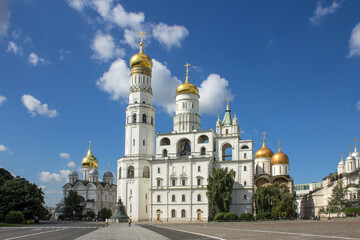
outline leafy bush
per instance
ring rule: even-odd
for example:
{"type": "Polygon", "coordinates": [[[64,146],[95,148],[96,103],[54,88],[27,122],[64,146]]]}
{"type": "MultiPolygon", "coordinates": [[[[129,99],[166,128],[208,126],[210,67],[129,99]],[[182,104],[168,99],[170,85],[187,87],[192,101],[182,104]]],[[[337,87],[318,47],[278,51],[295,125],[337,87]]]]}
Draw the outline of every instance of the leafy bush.
{"type": "Polygon", "coordinates": [[[227,212],[226,214],[225,212],[224,219],[228,221],[233,221],[238,220],[238,216],[235,214],[231,212],[227,212]]]}
{"type": "Polygon", "coordinates": [[[360,215],[360,208],[350,207],[351,208],[346,208],[345,211],[346,216],[353,216],[353,213],[358,214],[360,215]]]}
{"type": "Polygon", "coordinates": [[[243,213],[241,214],[240,214],[238,218],[239,220],[244,221],[248,220],[247,217],[248,216],[244,213],[243,213]]]}
{"type": "Polygon", "coordinates": [[[11,223],[20,223],[24,221],[24,214],[20,211],[10,211],[6,216],[5,218],[6,222],[11,223]]]}
{"type": "Polygon", "coordinates": [[[110,209],[104,208],[102,209],[98,212],[98,216],[97,214],[99,220],[105,221],[105,219],[109,219],[112,215],[112,211],[110,209]]]}
{"type": "Polygon", "coordinates": [[[246,217],[248,221],[252,221],[254,218],[252,214],[250,213],[246,213],[246,217]]]}
{"type": "Polygon", "coordinates": [[[271,213],[267,212],[262,213],[256,215],[256,220],[262,220],[271,219],[271,213]]]}
{"type": "Polygon", "coordinates": [[[224,217],[225,213],[223,212],[219,212],[221,213],[217,213],[214,218],[215,221],[224,220],[224,217]]]}
{"type": "Polygon", "coordinates": [[[95,213],[95,212],[90,209],[86,211],[84,216],[86,220],[90,220],[94,219],[96,214],[95,213]]]}

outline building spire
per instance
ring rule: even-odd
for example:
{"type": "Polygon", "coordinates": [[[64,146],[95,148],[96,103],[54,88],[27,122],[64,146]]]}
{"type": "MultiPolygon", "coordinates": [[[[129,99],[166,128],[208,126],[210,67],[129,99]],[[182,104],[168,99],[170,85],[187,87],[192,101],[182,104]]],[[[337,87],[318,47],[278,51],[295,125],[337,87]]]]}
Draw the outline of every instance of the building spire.
{"type": "Polygon", "coordinates": [[[227,105],[226,110],[230,110],[229,103],[229,98],[227,98],[227,105]]]}
{"type": "Polygon", "coordinates": [[[349,156],[351,156],[351,145],[347,146],[349,147],[349,156]]]}
{"type": "Polygon", "coordinates": [[[143,53],[143,35],[147,33],[142,31],[137,35],[140,35],[141,36],[140,47],[140,53],[143,53]]]}
{"type": "Polygon", "coordinates": [[[355,142],[355,152],[357,152],[357,145],[356,141],[359,139],[355,138],[354,140],[355,142]]]}
{"type": "Polygon", "coordinates": [[[343,152],[341,152],[341,161],[343,161],[343,152]]]}
{"type": "Polygon", "coordinates": [[[189,83],[188,78],[188,73],[190,64],[188,63],[187,62],[184,66],[186,67],[186,81],[184,82],[189,83]]]}
{"type": "Polygon", "coordinates": [[[280,138],[278,141],[279,148],[279,152],[281,152],[281,151],[280,138]]]}

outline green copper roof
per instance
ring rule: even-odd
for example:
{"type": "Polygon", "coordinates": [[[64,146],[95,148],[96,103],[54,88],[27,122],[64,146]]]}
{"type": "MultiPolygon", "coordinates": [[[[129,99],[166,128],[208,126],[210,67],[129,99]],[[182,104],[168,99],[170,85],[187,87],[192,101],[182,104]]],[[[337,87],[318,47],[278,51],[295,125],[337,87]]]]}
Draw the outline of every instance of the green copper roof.
{"type": "Polygon", "coordinates": [[[230,110],[226,110],[224,117],[222,121],[222,125],[224,126],[225,125],[232,125],[233,120],[232,117],[231,112],[230,110]]]}

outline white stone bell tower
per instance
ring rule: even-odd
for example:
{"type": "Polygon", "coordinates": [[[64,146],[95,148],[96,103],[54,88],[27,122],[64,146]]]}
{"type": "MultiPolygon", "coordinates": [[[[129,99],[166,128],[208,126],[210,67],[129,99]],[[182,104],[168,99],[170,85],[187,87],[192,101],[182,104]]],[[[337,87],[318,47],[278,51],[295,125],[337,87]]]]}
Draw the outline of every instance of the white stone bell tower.
{"type": "Polygon", "coordinates": [[[143,41],[142,36],[145,32],[141,32],[140,52],[131,58],[130,63],[130,81],[129,104],[126,110],[125,141],[125,156],[118,160],[118,178],[117,183],[118,189],[117,194],[118,198],[121,198],[126,208],[128,216],[134,221],[148,221],[149,217],[149,200],[150,178],[150,165],[149,161],[153,160],[155,149],[155,110],[152,105],[152,90],[151,86],[152,68],[152,60],[143,51],[143,41]]]}

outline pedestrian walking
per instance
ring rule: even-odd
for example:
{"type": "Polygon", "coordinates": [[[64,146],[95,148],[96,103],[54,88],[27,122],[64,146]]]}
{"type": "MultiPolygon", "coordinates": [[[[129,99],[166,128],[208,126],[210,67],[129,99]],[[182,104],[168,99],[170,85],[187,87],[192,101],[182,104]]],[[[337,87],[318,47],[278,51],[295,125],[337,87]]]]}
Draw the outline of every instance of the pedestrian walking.
{"type": "Polygon", "coordinates": [[[110,220],[106,218],[105,222],[105,226],[108,227],[109,221],[110,220]]]}
{"type": "Polygon", "coordinates": [[[129,218],[128,222],[129,228],[131,226],[131,222],[132,222],[131,218],[129,218]]]}

